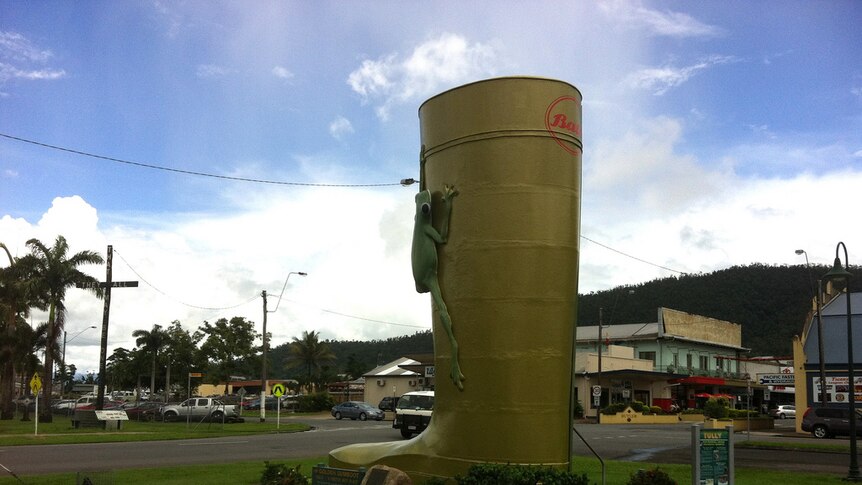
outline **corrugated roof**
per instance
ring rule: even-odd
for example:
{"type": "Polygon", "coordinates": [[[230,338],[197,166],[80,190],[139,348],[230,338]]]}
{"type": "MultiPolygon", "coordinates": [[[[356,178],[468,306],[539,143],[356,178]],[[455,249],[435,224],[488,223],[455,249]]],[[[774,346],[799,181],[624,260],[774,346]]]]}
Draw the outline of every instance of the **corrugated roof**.
{"type": "Polygon", "coordinates": [[[386,364],[379,366],[364,374],[363,377],[406,376],[418,376],[418,373],[403,368],[400,366],[406,366],[421,365],[421,362],[406,357],[402,357],[386,364]]]}
{"type": "MultiPolygon", "coordinates": [[[[656,338],[658,335],[658,322],[653,323],[619,324],[603,327],[602,332],[602,339],[619,340],[637,338],[656,338]]],[[[591,326],[578,326],[576,332],[576,339],[579,341],[593,341],[597,339],[598,335],[598,325],[591,326]]]]}

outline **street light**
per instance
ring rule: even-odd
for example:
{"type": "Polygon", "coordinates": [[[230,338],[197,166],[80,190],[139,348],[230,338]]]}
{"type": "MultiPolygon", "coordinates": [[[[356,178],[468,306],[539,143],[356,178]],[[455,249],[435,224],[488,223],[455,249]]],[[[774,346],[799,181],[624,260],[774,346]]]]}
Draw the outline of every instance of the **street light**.
{"type": "Polygon", "coordinates": [[[268,347],[266,327],[267,325],[267,314],[276,312],[286,288],[288,282],[291,275],[296,274],[304,277],[308,274],[304,272],[290,272],[287,276],[280,295],[275,309],[271,311],[267,310],[267,293],[264,289],[261,294],[263,301],[263,332],[261,384],[260,401],[260,422],[266,422],[266,399],[267,365],[267,353],[268,347]]]}
{"type": "MultiPolygon", "coordinates": [[[[815,295],[816,309],[818,344],[819,370],[820,382],[820,398],[822,407],[827,406],[827,396],[825,370],[824,351],[821,304],[822,284],[818,279],[818,287],[815,295]]],[[[798,249],[794,252],[798,255],[804,254],[809,274],[809,282],[811,279],[811,272],[807,252],[802,249],[798,249]]],[[[813,284],[812,291],[814,291],[813,284]]]]}
{"type": "MultiPolygon", "coordinates": [[[[67,333],[64,329],[64,335],[62,355],[61,362],[61,400],[64,396],[65,386],[66,369],[65,364],[65,358],[67,339],[67,333]]],[[[83,333],[87,330],[98,328],[94,325],[81,330],[77,333],[70,339],[67,341],[72,341],[83,333]]]]}
{"type": "Polygon", "coordinates": [[[852,275],[849,271],[849,260],[846,245],[840,241],[836,247],[836,255],[832,269],[821,278],[827,281],[841,279],[845,280],[845,288],[847,320],[848,361],[849,413],[850,453],[850,463],[846,480],[851,481],[860,481],[860,477],[857,454],[855,381],[853,348],[852,325],[851,295],[849,286],[852,275]],[[838,250],[843,247],[844,251],[845,266],[842,266],[838,250]]]}

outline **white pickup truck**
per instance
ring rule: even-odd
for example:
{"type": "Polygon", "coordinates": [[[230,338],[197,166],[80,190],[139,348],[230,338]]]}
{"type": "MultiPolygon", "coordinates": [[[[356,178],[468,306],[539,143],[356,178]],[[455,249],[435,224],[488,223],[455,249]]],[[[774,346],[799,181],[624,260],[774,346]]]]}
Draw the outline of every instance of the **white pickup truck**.
{"type": "Polygon", "coordinates": [[[240,420],[239,414],[235,405],[226,405],[217,399],[196,397],[188,399],[180,404],[165,405],[161,411],[165,421],[171,421],[189,418],[199,420],[207,419],[213,421],[221,421],[223,420],[231,422],[240,420]]]}

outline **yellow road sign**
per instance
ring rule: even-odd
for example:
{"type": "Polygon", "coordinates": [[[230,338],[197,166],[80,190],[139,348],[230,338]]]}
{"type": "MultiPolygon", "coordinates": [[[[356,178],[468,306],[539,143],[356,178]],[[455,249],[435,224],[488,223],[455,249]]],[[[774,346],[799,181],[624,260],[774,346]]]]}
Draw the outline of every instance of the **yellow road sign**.
{"type": "Polygon", "coordinates": [[[38,394],[42,386],[42,382],[40,377],[38,373],[34,373],[34,374],[29,383],[32,394],[38,394]]]}
{"type": "Polygon", "coordinates": [[[278,384],[273,385],[272,390],[272,394],[277,397],[281,397],[285,392],[285,388],[283,384],[278,383],[278,384]]]}

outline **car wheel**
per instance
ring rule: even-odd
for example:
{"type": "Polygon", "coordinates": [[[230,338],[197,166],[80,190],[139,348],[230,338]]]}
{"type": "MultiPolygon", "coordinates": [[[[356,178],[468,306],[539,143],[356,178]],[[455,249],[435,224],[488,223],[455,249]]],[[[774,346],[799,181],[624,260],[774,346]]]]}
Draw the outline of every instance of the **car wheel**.
{"type": "Polygon", "coordinates": [[[222,420],[223,414],[221,411],[215,411],[217,412],[213,412],[211,416],[213,421],[214,420],[218,421],[222,420]]]}
{"type": "Polygon", "coordinates": [[[819,425],[815,425],[812,431],[813,436],[817,438],[827,438],[829,435],[828,430],[825,425],[817,424],[819,425]]]}
{"type": "Polygon", "coordinates": [[[786,419],[786,415],[782,413],[780,414],[779,415],[779,419],[786,419]]]}
{"type": "Polygon", "coordinates": [[[173,421],[177,419],[179,415],[175,412],[173,411],[169,411],[164,414],[164,420],[167,421],[173,421]]]}
{"type": "Polygon", "coordinates": [[[410,431],[406,429],[401,429],[401,436],[406,439],[412,438],[411,437],[413,433],[410,431]]]}
{"type": "Polygon", "coordinates": [[[364,413],[360,413],[359,416],[359,420],[364,421],[368,420],[367,419],[367,415],[364,413]]]}
{"type": "Polygon", "coordinates": [[[335,419],[340,420],[342,419],[342,416],[340,412],[336,412],[334,415],[335,419]]]}

